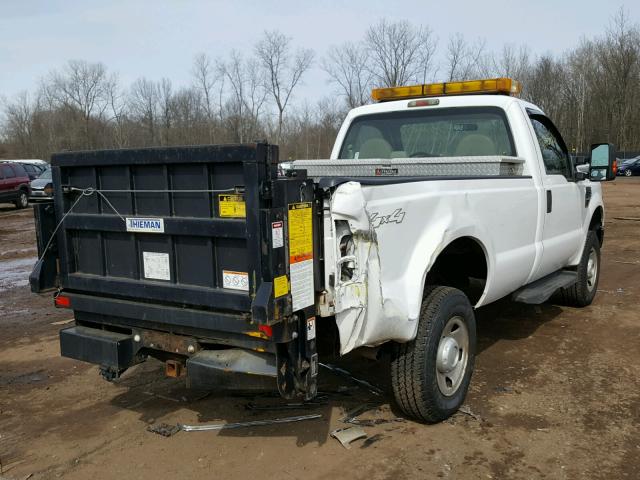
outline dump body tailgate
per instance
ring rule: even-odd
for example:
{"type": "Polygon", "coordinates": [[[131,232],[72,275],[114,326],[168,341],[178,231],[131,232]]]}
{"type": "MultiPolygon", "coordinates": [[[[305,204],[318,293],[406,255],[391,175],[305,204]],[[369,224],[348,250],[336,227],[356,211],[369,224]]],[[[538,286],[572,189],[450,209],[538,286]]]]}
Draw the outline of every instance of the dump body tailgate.
{"type": "Polygon", "coordinates": [[[259,242],[259,210],[265,206],[258,189],[271,175],[272,165],[264,159],[277,154],[274,147],[259,144],[255,146],[223,146],[66,153],[52,157],[57,217],[67,216],[59,233],[61,287],[66,289],[237,311],[249,311],[262,276],[259,242]]]}

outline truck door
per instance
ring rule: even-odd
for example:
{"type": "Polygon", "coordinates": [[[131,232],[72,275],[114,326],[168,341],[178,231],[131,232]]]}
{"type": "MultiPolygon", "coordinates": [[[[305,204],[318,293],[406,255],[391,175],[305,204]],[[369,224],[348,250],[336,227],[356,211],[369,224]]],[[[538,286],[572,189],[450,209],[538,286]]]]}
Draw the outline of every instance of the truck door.
{"type": "Polygon", "coordinates": [[[568,265],[569,260],[580,247],[583,236],[581,221],[582,192],[576,180],[566,146],[560,134],[551,121],[544,115],[530,112],[529,116],[539,147],[539,161],[542,167],[541,177],[546,201],[546,211],[544,221],[542,241],[543,249],[541,261],[533,278],[540,278],[568,265]]]}

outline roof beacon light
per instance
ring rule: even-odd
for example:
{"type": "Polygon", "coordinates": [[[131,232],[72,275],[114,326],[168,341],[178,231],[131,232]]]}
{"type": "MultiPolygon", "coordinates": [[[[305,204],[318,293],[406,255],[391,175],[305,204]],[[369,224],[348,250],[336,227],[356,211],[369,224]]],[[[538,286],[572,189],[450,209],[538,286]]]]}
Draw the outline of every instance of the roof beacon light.
{"type": "Polygon", "coordinates": [[[521,91],[521,85],[518,81],[508,78],[497,78],[493,79],[476,80],[456,82],[448,82],[399,87],[381,88],[372,90],[372,97],[376,102],[404,99],[452,95],[479,94],[499,94],[517,96],[521,91]]]}

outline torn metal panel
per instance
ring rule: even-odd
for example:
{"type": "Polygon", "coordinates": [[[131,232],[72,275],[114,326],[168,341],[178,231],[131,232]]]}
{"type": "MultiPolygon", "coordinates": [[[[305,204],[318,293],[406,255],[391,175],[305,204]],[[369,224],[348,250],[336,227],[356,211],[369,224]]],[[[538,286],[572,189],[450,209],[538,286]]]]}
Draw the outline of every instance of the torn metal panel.
{"type": "Polygon", "coordinates": [[[398,336],[397,329],[408,321],[407,311],[398,307],[392,300],[384,298],[377,235],[366,207],[366,201],[360,184],[356,182],[348,182],[337,188],[331,200],[331,218],[335,227],[336,243],[339,247],[343,238],[351,236],[347,251],[338,251],[335,276],[334,304],[341,345],[341,355],[361,346],[378,344],[398,336]],[[345,259],[352,263],[351,278],[347,278],[343,275],[345,259]],[[343,226],[344,221],[348,225],[348,229],[343,226]]]}
{"type": "Polygon", "coordinates": [[[332,431],[330,435],[341,443],[344,448],[350,449],[350,443],[358,439],[367,437],[366,432],[362,428],[357,426],[340,429],[332,431]]]}

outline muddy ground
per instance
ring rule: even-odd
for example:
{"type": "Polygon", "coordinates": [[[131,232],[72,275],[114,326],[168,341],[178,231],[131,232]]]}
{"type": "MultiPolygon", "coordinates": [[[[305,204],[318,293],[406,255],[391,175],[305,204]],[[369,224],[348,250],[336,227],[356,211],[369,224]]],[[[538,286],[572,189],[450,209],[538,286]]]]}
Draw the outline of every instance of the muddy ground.
{"type": "MultiPolygon", "coordinates": [[[[277,398],[205,395],[185,389],[181,381],[162,377],[162,365],[151,361],[130,370],[114,385],[101,380],[96,367],[59,357],[57,333],[70,312],[53,308],[50,295],[31,295],[26,278],[36,255],[31,210],[16,212],[11,205],[0,206],[0,477],[13,479],[206,478],[334,478],[375,479],[389,478],[526,479],[636,479],[640,477],[640,198],[640,180],[623,178],[604,185],[607,209],[606,234],[599,292],[591,308],[575,309],[551,305],[525,306],[504,300],[478,311],[479,353],[465,410],[442,424],[427,426],[409,421],[385,423],[365,428],[369,439],[356,441],[348,451],[328,434],[340,426],[344,411],[366,402],[378,406],[364,418],[391,419],[400,414],[387,395],[379,398],[323,370],[320,389],[331,390],[327,404],[304,410],[266,412],[246,409],[249,402],[265,405],[279,402],[277,398]],[[294,424],[212,432],[180,432],[168,438],[146,431],[148,424],[170,423],[230,422],[319,412],[323,419],[294,424]]],[[[345,359],[341,364],[356,374],[388,389],[386,370],[370,360],[345,359]]]]}

